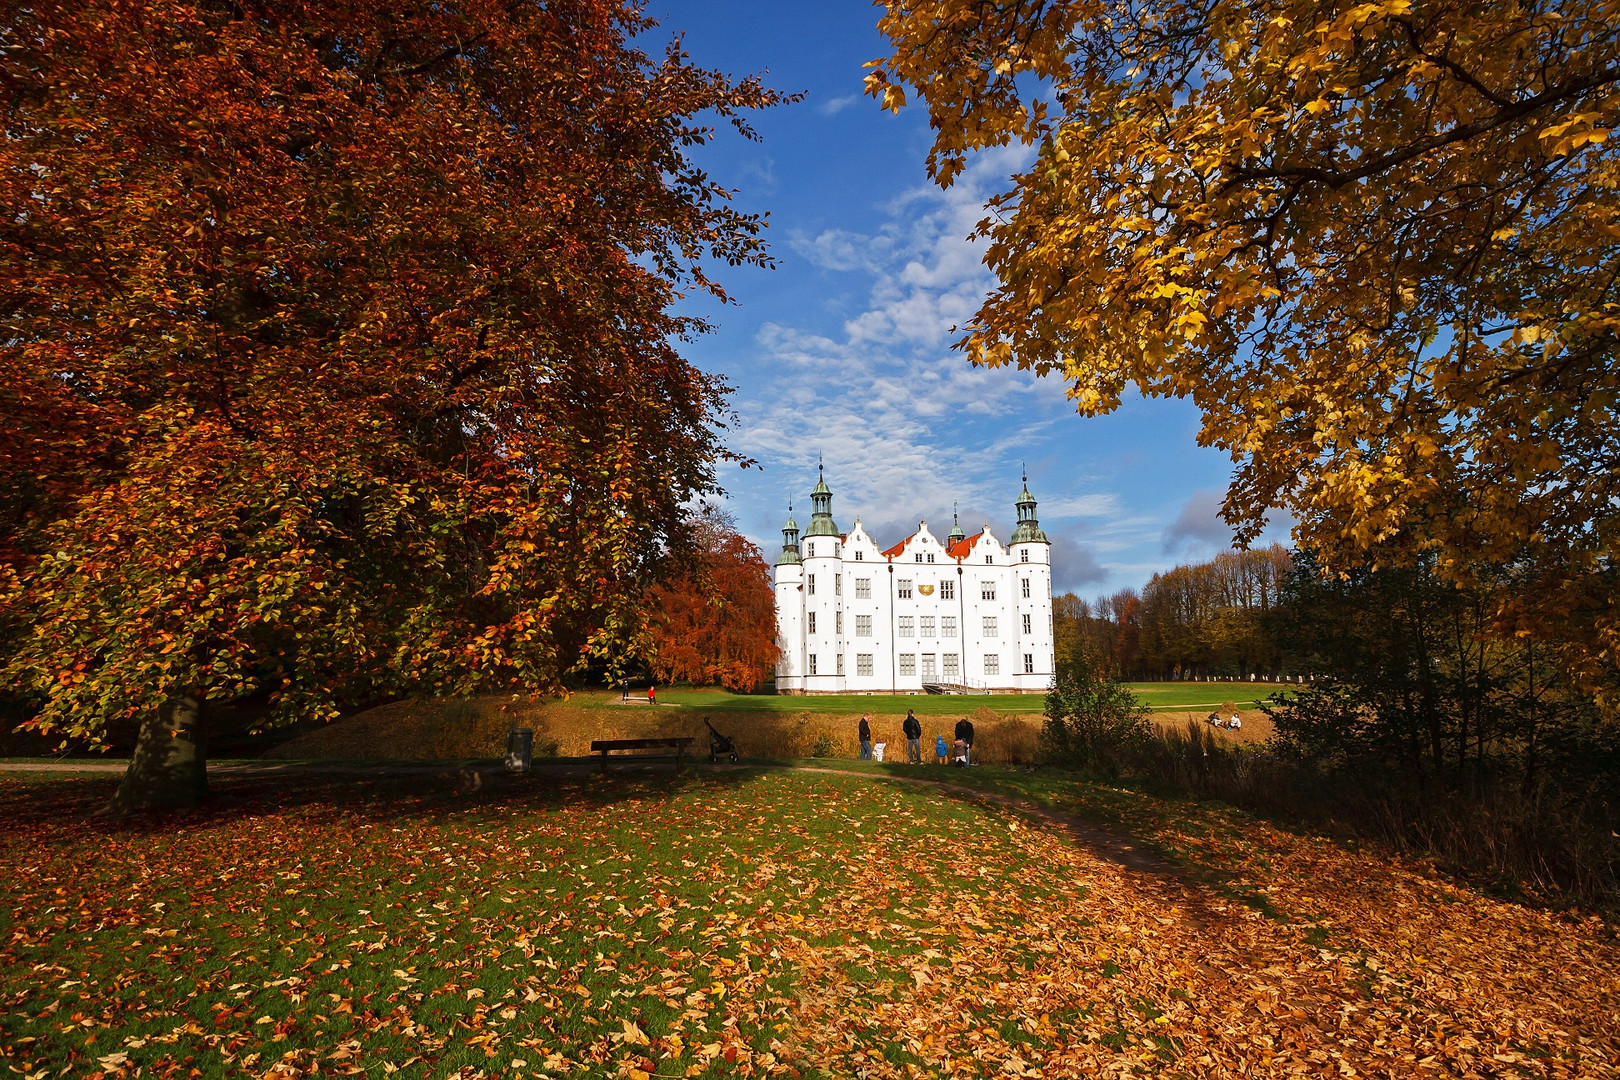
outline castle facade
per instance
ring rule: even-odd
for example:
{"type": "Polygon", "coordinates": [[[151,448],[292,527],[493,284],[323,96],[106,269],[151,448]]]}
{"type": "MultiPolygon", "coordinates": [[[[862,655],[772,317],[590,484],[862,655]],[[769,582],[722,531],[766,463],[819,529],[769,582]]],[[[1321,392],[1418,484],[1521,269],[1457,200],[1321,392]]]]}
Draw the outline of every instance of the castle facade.
{"type": "Polygon", "coordinates": [[[780,657],[775,678],[778,694],[911,693],[926,691],[1043,693],[1051,687],[1054,669],[1050,545],[1036,518],[1036,503],[1026,484],[1017,502],[1017,525],[1005,546],[986,528],[969,537],[957,524],[942,541],[932,535],[924,520],[910,536],[885,549],[865,532],[858,518],[848,533],[840,531],[831,514],[832,492],[821,477],[811,494],[814,515],[802,538],[791,514],[783,530],[783,549],[773,572],[780,657]]]}

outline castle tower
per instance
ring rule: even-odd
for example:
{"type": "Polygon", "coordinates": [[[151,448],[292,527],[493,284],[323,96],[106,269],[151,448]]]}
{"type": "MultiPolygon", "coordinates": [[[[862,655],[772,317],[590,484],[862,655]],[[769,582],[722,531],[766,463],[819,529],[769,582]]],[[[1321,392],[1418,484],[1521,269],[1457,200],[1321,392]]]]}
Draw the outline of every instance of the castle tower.
{"type": "Polygon", "coordinates": [[[844,641],[842,536],[832,514],[832,493],[818,463],[818,482],[811,492],[813,513],[802,544],[805,660],[803,674],[806,692],[837,692],[843,689],[844,641]]]}
{"type": "Polygon", "coordinates": [[[773,587],[777,616],[777,643],[781,651],[776,669],[776,685],[779,693],[802,691],[804,670],[804,572],[800,554],[798,525],[793,518],[790,504],[788,518],[783,530],[783,548],[773,571],[773,587]]]}
{"type": "Polygon", "coordinates": [[[1010,540],[1008,551],[1011,558],[1015,630],[1018,637],[1013,671],[1014,683],[1027,692],[1050,687],[1053,677],[1054,638],[1052,625],[1050,543],[1036,516],[1037,503],[1028,489],[1027,472],[1023,477],[1023,489],[1016,503],[1017,524],[1010,540]]]}

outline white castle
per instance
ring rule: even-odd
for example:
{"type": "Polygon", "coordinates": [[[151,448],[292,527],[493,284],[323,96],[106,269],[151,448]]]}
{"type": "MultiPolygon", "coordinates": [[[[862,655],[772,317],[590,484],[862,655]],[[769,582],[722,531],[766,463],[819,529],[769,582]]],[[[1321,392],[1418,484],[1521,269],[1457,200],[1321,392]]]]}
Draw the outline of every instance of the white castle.
{"type": "Polygon", "coordinates": [[[1005,547],[986,528],[970,537],[956,524],[943,542],[931,535],[924,520],[914,533],[890,548],[880,548],[856,520],[848,534],[841,533],[831,513],[832,493],[819,474],[812,493],[813,515],[802,541],[791,512],[783,531],[783,549],[773,572],[780,658],[776,671],[777,694],[979,691],[1037,693],[1049,690],[1054,673],[1050,545],[1036,518],[1036,503],[1026,484],[1016,504],[1019,522],[1005,547]]]}

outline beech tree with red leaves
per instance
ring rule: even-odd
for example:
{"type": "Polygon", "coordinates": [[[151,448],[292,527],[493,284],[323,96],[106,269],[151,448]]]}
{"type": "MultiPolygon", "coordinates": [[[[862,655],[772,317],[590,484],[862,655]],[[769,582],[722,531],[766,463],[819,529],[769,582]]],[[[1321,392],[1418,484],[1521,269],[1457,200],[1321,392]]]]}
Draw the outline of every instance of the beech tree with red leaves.
{"type": "Polygon", "coordinates": [[[769,569],[759,548],[737,532],[734,519],[712,504],[705,504],[691,521],[688,548],[674,563],[675,571],[649,591],[652,649],[647,663],[654,677],[662,682],[683,681],[741,691],[754,691],[774,669],[780,654],[776,631],[775,602],[769,569]]]}
{"type": "Polygon", "coordinates": [[[686,155],[710,136],[699,116],[718,117],[753,138],[743,113],[783,100],[773,90],[689,66],[677,40],[656,60],[632,43],[654,25],[627,0],[238,0],[48,0],[5,8],[0,251],[0,633],[33,730],[98,743],[113,723],[141,724],[136,756],[115,807],[195,800],[205,788],[203,735],[210,705],[255,699],[270,723],[325,716],[378,696],[504,688],[544,693],[582,663],[619,656],[643,637],[644,583],[691,499],[715,487],[725,382],[696,370],[669,344],[706,328],[670,310],[683,290],[725,294],[700,263],[768,265],[758,218],[738,212],[686,155]]]}

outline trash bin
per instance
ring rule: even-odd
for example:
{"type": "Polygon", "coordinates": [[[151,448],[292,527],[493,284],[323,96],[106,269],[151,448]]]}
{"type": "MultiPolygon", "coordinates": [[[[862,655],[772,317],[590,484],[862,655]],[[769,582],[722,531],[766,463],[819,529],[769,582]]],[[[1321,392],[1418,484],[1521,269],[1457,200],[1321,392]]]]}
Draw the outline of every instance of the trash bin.
{"type": "Polygon", "coordinates": [[[506,770],[511,773],[526,773],[531,772],[533,737],[532,729],[522,728],[509,730],[505,762],[506,770]]]}

